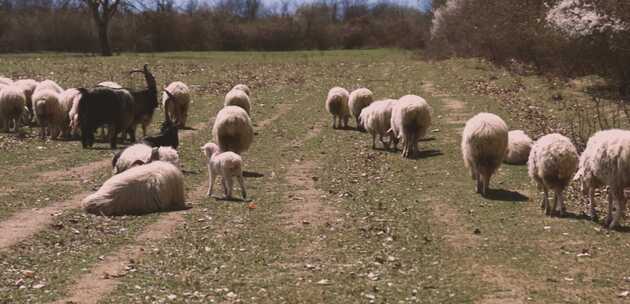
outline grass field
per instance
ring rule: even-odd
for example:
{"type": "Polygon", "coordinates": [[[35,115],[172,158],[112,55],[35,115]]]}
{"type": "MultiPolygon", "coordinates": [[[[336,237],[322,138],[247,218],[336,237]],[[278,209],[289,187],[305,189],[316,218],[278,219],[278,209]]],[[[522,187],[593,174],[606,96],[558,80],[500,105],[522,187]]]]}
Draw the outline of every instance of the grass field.
{"type": "MultiPolygon", "coordinates": [[[[476,195],[460,154],[460,133],[466,120],[479,111],[491,111],[505,118],[512,129],[523,128],[538,136],[541,122],[528,119],[522,109],[533,106],[562,113],[562,107],[545,104],[556,92],[569,92],[573,89],[534,76],[517,76],[480,61],[459,59],[431,63],[415,53],[389,50],[274,53],[180,53],[152,55],[129,55],[107,58],[52,54],[3,56],[0,60],[0,76],[56,79],[63,87],[88,86],[109,79],[131,86],[143,85],[140,79],[129,79],[125,72],[149,63],[160,86],[179,79],[193,87],[193,103],[189,125],[196,130],[183,132],[180,151],[191,210],[134,217],[103,218],[83,214],[78,202],[110,176],[110,151],[104,142],[96,146],[103,149],[83,150],[77,141],[40,141],[28,127],[26,138],[0,133],[0,303],[404,303],[601,303],[624,302],[630,288],[630,239],[629,230],[609,231],[581,216],[584,206],[573,194],[568,201],[569,217],[545,218],[539,208],[539,195],[527,176],[526,167],[504,165],[492,182],[493,190],[487,199],[476,195]],[[397,153],[372,149],[369,135],[351,130],[333,130],[323,104],[330,87],[369,87],[379,99],[414,94],[425,97],[434,109],[434,122],[428,138],[420,143],[421,155],[416,159],[404,159],[397,153]],[[208,124],[221,107],[223,95],[236,83],[247,83],[253,91],[252,119],[257,132],[253,146],[244,156],[247,171],[255,173],[246,179],[251,202],[228,202],[206,197],[207,173],[199,147],[210,139],[208,124]],[[499,90],[479,90],[479,83],[495,88],[499,90]],[[507,101],[501,92],[514,92],[507,101]]],[[[163,114],[157,111],[151,131],[155,132],[163,114]]]]}

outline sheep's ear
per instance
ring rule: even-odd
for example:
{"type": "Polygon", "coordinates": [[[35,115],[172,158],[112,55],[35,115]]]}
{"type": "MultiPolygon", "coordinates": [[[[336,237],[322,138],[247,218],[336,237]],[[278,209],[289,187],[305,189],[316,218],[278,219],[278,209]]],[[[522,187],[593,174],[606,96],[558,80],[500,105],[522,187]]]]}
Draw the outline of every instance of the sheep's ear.
{"type": "Polygon", "coordinates": [[[174,97],[172,93],[170,92],[165,88],[163,91],[167,94],[169,98],[173,98],[174,97]]]}

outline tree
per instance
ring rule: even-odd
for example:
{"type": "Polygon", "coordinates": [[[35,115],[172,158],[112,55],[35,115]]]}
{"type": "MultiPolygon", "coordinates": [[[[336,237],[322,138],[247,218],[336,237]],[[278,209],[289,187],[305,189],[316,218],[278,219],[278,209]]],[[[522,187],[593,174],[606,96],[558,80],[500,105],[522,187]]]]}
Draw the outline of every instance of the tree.
{"type": "Polygon", "coordinates": [[[114,16],[118,9],[118,8],[122,1],[120,0],[83,0],[88,6],[92,14],[95,23],[97,27],[101,49],[101,54],[104,56],[112,56],[112,52],[110,44],[108,32],[110,20],[114,16]]]}

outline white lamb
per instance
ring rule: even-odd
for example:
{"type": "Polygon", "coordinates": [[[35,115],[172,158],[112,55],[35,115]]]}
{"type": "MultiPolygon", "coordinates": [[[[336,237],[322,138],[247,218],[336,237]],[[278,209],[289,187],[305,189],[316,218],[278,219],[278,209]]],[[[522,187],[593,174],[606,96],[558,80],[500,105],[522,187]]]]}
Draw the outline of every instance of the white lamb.
{"type": "Polygon", "coordinates": [[[348,121],[350,117],[350,110],[348,105],[349,95],[348,91],[346,89],[339,87],[334,87],[329,90],[325,104],[326,109],[333,117],[333,128],[340,128],[342,125],[343,120],[343,127],[348,127],[348,121]]]}
{"type": "Polygon", "coordinates": [[[370,105],[373,101],[373,93],[369,89],[365,88],[362,88],[355,90],[350,94],[348,103],[351,113],[355,118],[356,124],[358,130],[362,130],[361,125],[360,127],[359,117],[362,109],[370,105]]]}
{"type": "Polygon", "coordinates": [[[190,94],[190,90],[186,84],[179,82],[173,82],[167,86],[164,90],[162,98],[162,104],[167,114],[173,121],[178,128],[184,128],[187,122],[189,106],[192,102],[190,94]]]}
{"type": "Polygon", "coordinates": [[[611,129],[612,130],[599,131],[589,138],[586,148],[580,158],[579,169],[574,178],[574,180],[580,180],[583,192],[589,195],[589,202],[591,209],[592,216],[596,216],[594,205],[594,191],[598,188],[605,185],[609,187],[608,194],[609,211],[605,223],[610,229],[615,228],[620,225],[624,215],[626,207],[626,201],[624,193],[624,189],[630,186],[630,131],[617,129],[611,129]],[[613,214],[613,206],[615,209],[613,214]]]}
{"type": "Polygon", "coordinates": [[[391,128],[391,119],[393,106],[397,101],[393,99],[386,99],[384,100],[376,101],[361,111],[360,118],[361,125],[372,135],[372,148],[376,150],[376,136],[378,135],[381,142],[386,149],[389,149],[392,139],[387,142],[385,142],[383,138],[388,135],[391,128]]]}
{"type": "Polygon", "coordinates": [[[237,84],[231,89],[234,90],[240,90],[244,92],[249,96],[251,95],[250,92],[250,90],[248,86],[244,84],[237,84]]]}
{"type": "Polygon", "coordinates": [[[431,124],[432,107],[422,98],[415,95],[405,95],[396,102],[393,103],[390,122],[391,127],[389,131],[394,144],[394,148],[396,148],[398,141],[402,139],[403,145],[402,156],[407,158],[415,156],[418,151],[418,141],[425,136],[428,129],[431,124]]]}
{"type": "Polygon", "coordinates": [[[508,147],[506,153],[507,153],[504,162],[509,164],[522,165],[526,163],[528,159],[533,142],[531,138],[521,130],[513,130],[508,133],[508,147]]]}
{"type": "Polygon", "coordinates": [[[60,102],[60,95],[52,90],[36,90],[33,96],[33,105],[34,115],[40,127],[40,137],[43,139],[49,135],[54,139],[56,139],[62,130],[68,124],[64,124],[67,120],[68,114],[63,111],[60,102]]]}
{"type": "Polygon", "coordinates": [[[213,141],[217,143],[222,151],[231,151],[235,153],[240,154],[248,150],[253,141],[254,133],[252,124],[250,119],[246,112],[242,108],[235,106],[226,106],[218,113],[212,129],[213,141]]]}
{"type": "Polygon", "coordinates": [[[126,215],[136,215],[154,212],[179,210],[186,209],[183,176],[177,167],[167,162],[158,161],[145,165],[137,166],[117,175],[113,176],[103,184],[99,190],[82,201],[82,205],[86,213],[109,216],[126,215]]]}
{"type": "Polygon", "coordinates": [[[4,132],[9,132],[12,122],[13,124],[15,133],[19,132],[22,114],[25,109],[26,98],[20,87],[13,85],[4,86],[0,91],[0,122],[2,122],[2,127],[4,132]]]}
{"type": "Polygon", "coordinates": [[[213,189],[216,177],[220,175],[222,178],[222,184],[224,188],[225,197],[229,199],[232,198],[233,183],[233,179],[235,176],[241,188],[243,200],[247,198],[246,190],[243,177],[243,168],[244,166],[242,158],[237,154],[232,152],[221,152],[217,144],[210,142],[203,146],[202,150],[207,158],[208,162],[209,186],[207,194],[209,197],[213,194],[213,189]]]}
{"type": "Polygon", "coordinates": [[[528,171],[530,178],[534,180],[537,184],[539,189],[544,190],[542,205],[546,215],[553,215],[558,210],[560,216],[564,215],[565,211],[563,192],[570,182],[576,171],[578,166],[578,156],[576,148],[567,137],[557,133],[553,133],[544,136],[537,140],[532,147],[528,162],[528,171]],[[549,190],[554,191],[554,201],[551,206],[548,199],[548,194],[549,190]]]}
{"type": "Polygon", "coordinates": [[[244,91],[239,89],[233,89],[227,93],[224,100],[224,107],[231,106],[236,106],[240,107],[245,110],[249,116],[251,106],[248,94],[244,91]]]}
{"type": "Polygon", "coordinates": [[[136,165],[146,164],[156,160],[168,162],[179,168],[180,164],[179,159],[178,152],[171,147],[156,147],[154,148],[145,144],[135,144],[128,147],[122,151],[118,156],[114,158],[113,165],[113,173],[118,174],[127,170],[136,165]]]}
{"type": "Polygon", "coordinates": [[[476,188],[477,192],[485,196],[489,187],[491,177],[500,166],[506,153],[508,138],[508,128],[506,124],[499,116],[489,113],[479,113],[467,121],[463,133],[461,147],[465,166],[470,169],[471,176],[476,182],[476,188]]]}

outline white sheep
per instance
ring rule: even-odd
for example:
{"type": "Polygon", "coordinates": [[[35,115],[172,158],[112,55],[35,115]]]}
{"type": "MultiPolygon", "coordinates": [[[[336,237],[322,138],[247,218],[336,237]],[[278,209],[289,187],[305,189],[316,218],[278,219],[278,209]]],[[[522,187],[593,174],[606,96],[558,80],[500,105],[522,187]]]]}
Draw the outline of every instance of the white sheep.
{"type": "Polygon", "coordinates": [[[231,151],[240,154],[248,150],[253,141],[254,133],[251,121],[245,110],[237,106],[226,106],[218,113],[212,129],[213,141],[217,143],[222,151],[231,151]]]}
{"type": "Polygon", "coordinates": [[[4,132],[9,132],[12,123],[13,123],[15,132],[19,132],[22,114],[25,109],[26,98],[20,87],[14,84],[12,85],[4,86],[0,91],[0,122],[2,122],[2,127],[4,132]]]}
{"type": "Polygon", "coordinates": [[[30,122],[33,117],[32,108],[32,96],[39,82],[36,81],[32,79],[21,79],[15,81],[15,85],[19,86],[23,91],[25,95],[26,99],[26,107],[28,108],[30,117],[27,117],[27,121],[25,122],[30,122]]]}
{"type": "Polygon", "coordinates": [[[81,95],[79,91],[74,88],[70,88],[61,93],[59,99],[60,107],[64,114],[64,118],[61,124],[61,129],[63,138],[69,138],[71,131],[76,134],[76,127],[72,121],[73,116],[78,116],[76,111],[78,111],[78,105],[81,95]]]}
{"type": "Polygon", "coordinates": [[[222,178],[222,184],[224,188],[225,197],[229,199],[232,198],[233,180],[235,176],[241,188],[243,200],[247,198],[246,190],[243,177],[243,168],[244,166],[242,158],[237,154],[233,152],[221,152],[218,145],[210,142],[203,146],[202,150],[207,158],[207,162],[209,178],[209,188],[207,194],[210,198],[213,192],[213,189],[216,177],[220,175],[222,178]]]}
{"type": "Polygon", "coordinates": [[[553,215],[559,208],[559,215],[562,216],[565,212],[563,192],[570,182],[576,171],[578,166],[578,156],[576,148],[566,136],[556,133],[543,136],[535,142],[531,149],[528,161],[528,171],[530,178],[536,182],[538,187],[544,191],[542,203],[542,207],[547,215],[553,215]],[[549,190],[554,191],[554,201],[551,206],[548,199],[548,194],[549,190]]]}
{"type": "Polygon", "coordinates": [[[13,80],[9,78],[0,76],[0,85],[7,86],[13,84],[13,80]]]}
{"type": "Polygon", "coordinates": [[[402,156],[407,158],[412,157],[417,154],[418,150],[417,144],[420,139],[424,137],[431,123],[432,107],[422,98],[415,95],[405,95],[396,102],[393,103],[390,122],[390,127],[391,139],[393,140],[395,150],[399,140],[402,140],[403,146],[402,156]]]}
{"type": "Polygon", "coordinates": [[[360,118],[360,123],[372,136],[372,148],[376,149],[376,136],[378,135],[381,142],[386,149],[389,149],[392,139],[387,142],[385,142],[383,138],[389,134],[390,135],[392,110],[394,105],[397,101],[393,99],[386,99],[373,102],[372,104],[361,111],[360,118]]]}
{"type": "Polygon", "coordinates": [[[234,90],[240,90],[244,92],[249,96],[251,95],[250,92],[250,90],[248,86],[244,84],[237,84],[231,89],[234,90]]]}
{"type": "Polygon", "coordinates": [[[169,162],[156,161],[149,164],[134,167],[120,174],[113,176],[104,183],[98,191],[85,198],[82,202],[83,209],[88,213],[99,215],[113,216],[122,215],[136,215],[154,212],[180,210],[185,209],[184,177],[180,170],[169,162]]]}
{"type": "Polygon", "coordinates": [[[356,124],[358,130],[362,130],[361,125],[360,127],[359,117],[362,109],[370,105],[373,101],[373,93],[369,89],[365,88],[361,88],[355,90],[350,93],[349,98],[348,104],[352,115],[355,119],[356,124]]]}
{"type": "Polygon", "coordinates": [[[55,82],[51,80],[45,80],[39,83],[38,83],[35,89],[33,94],[37,93],[37,91],[52,91],[58,93],[56,94],[61,94],[64,90],[55,82]]]}
{"type": "Polygon", "coordinates": [[[500,166],[506,153],[508,138],[508,128],[506,124],[499,116],[489,113],[479,113],[467,121],[463,132],[461,146],[465,166],[470,169],[471,176],[476,182],[476,188],[477,192],[485,196],[489,187],[491,177],[500,166]]]}
{"type": "Polygon", "coordinates": [[[128,147],[122,151],[113,161],[113,173],[118,174],[123,172],[138,164],[146,164],[156,160],[168,162],[179,168],[180,164],[179,159],[178,152],[171,147],[156,147],[154,148],[145,144],[135,144],[128,147]]]}
{"type": "Polygon", "coordinates": [[[33,95],[33,107],[34,115],[40,127],[40,137],[43,139],[49,135],[54,139],[56,139],[62,130],[68,124],[64,124],[67,120],[68,114],[63,111],[60,102],[60,95],[56,92],[52,90],[41,90],[37,89],[33,95]]]}
{"type": "Polygon", "coordinates": [[[189,106],[192,102],[190,94],[190,90],[186,84],[179,82],[173,82],[165,88],[162,97],[162,104],[167,114],[173,121],[176,127],[181,128],[185,127],[187,120],[189,106]]]}
{"type": "Polygon", "coordinates": [[[333,116],[333,128],[340,128],[342,125],[343,120],[343,127],[348,127],[348,121],[350,117],[350,109],[348,105],[349,95],[348,91],[346,89],[339,87],[334,87],[329,90],[325,103],[325,107],[328,112],[333,116]]]}
{"type": "Polygon", "coordinates": [[[528,159],[532,145],[533,145],[533,141],[524,131],[520,130],[514,130],[508,132],[508,145],[504,162],[510,164],[518,165],[522,165],[526,163],[528,159]]]}
{"type": "Polygon", "coordinates": [[[231,106],[236,106],[240,107],[245,110],[248,116],[250,112],[251,106],[248,94],[244,91],[239,89],[233,89],[226,94],[224,101],[224,107],[231,106]]]}
{"type": "Polygon", "coordinates": [[[608,194],[608,200],[609,206],[608,215],[605,222],[609,228],[616,228],[620,223],[625,212],[626,201],[624,193],[624,189],[630,186],[630,131],[617,129],[611,129],[611,130],[599,131],[589,138],[586,148],[580,158],[579,169],[573,180],[580,180],[583,192],[589,194],[589,202],[591,209],[591,216],[596,217],[594,205],[594,191],[598,188],[605,185],[609,187],[608,194]],[[615,209],[613,215],[613,206],[615,209]]]}

